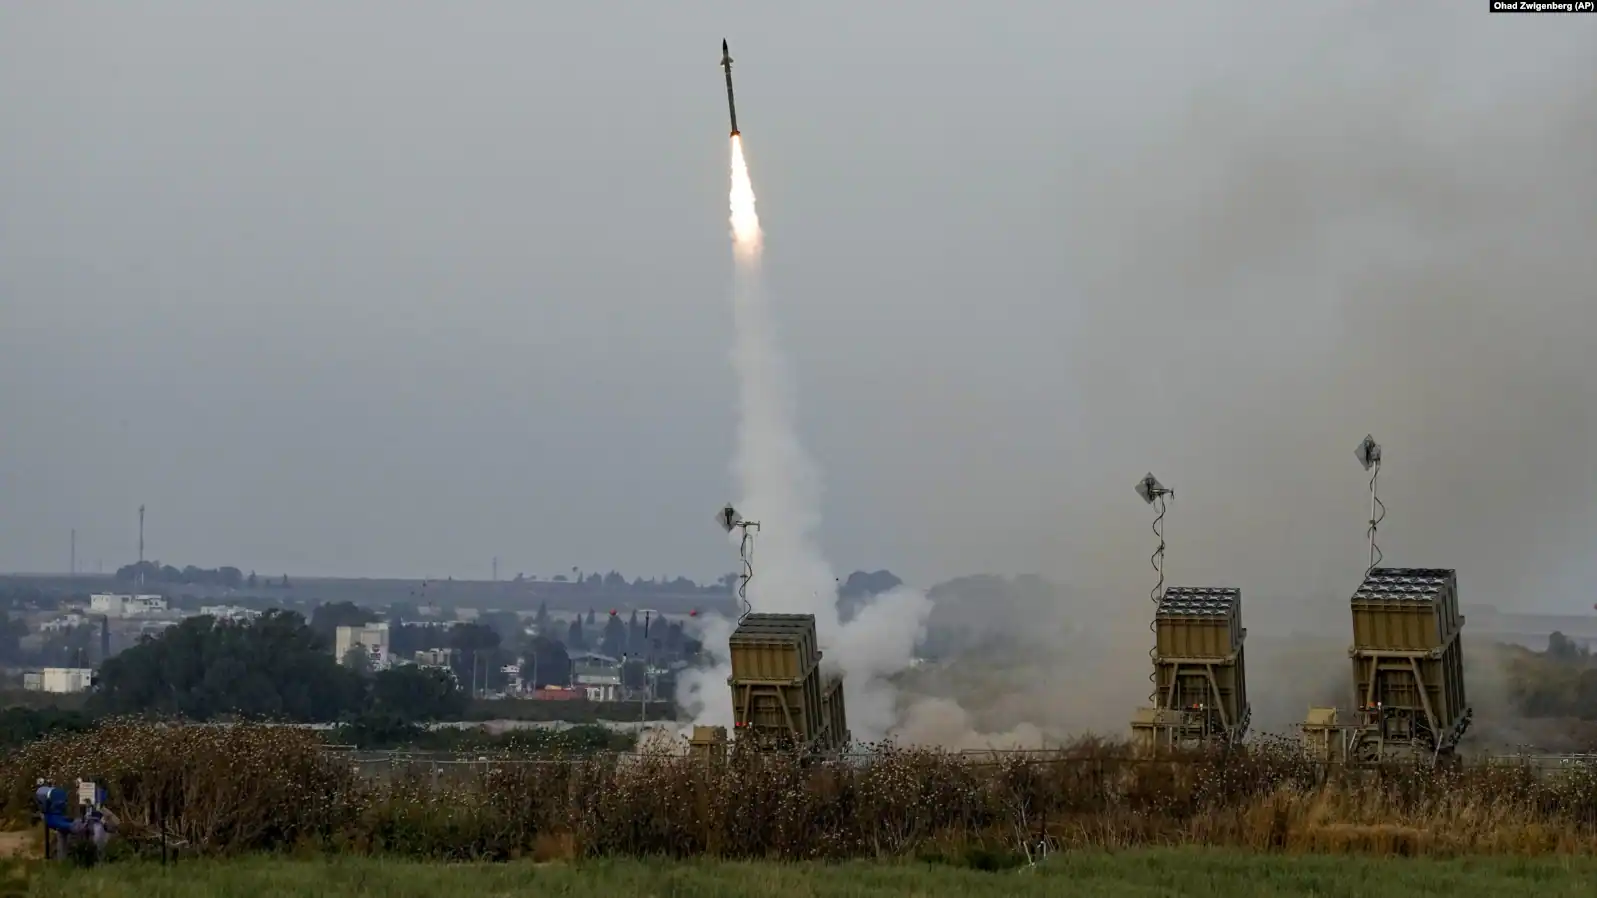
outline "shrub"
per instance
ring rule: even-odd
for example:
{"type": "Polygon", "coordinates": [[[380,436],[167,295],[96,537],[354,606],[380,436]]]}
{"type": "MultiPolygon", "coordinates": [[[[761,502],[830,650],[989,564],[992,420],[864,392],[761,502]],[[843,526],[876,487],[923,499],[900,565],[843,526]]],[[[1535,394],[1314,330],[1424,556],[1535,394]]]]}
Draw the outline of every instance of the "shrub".
{"type": "Polygon", "coordinates": [[[446,765],[426,760],[395,765],[384,777],[361,776],[308,731],[260,726],[182,727],[115,721],[86,734],[48,737],[11,756],[0,775],[8,805],[26,805],[37,775],[64,781],[91,773],[105,781],[129,841],[149,843],[163,827],[186,851],[213,854],[295,848],[445,859],[651,855],[739,858],[830,859],[877,856],[919,857],[991,870],[1015,863],[1022,846],[1046,839],[1052,848],[1190,844],[1223,845],[1263,850],[1432,854],[1573,852],[1597,850],[1597,770],[1582,766],[1542,775],[1523,767],[1333,769],[1309,763],[1291,743],[1267,741],[1225,753],[1186,752],[1134,758],[1122,744],[1088,740],[1043,753],[962,755],[931,749],[873,746],[867,756],[820,763],[788,754],[734,750],[718,765],[654,749],[623,755],[547,741],[530,750],[501,749],[482,762],[446,765]]]}

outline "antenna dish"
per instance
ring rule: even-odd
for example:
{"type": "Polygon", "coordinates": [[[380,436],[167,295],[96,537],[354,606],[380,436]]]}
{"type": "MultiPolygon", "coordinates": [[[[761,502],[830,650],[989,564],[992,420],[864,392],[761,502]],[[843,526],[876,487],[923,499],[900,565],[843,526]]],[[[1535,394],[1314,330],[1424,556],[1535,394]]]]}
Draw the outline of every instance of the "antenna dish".
{"type": "Polygon", "coordinates": [[[742,517],[731,504],[726,504],[718,513],[716,519],[725,532],[729,533],[743,522],[742,517]]]}
{"type": "Polygon", "coordinates": [[[1382,448],[1374,439],[1372,435],[1367,435],[1356,450],[1356,457],[1365,470],[1370,470],[1380,464],[1382,459],[1382,448]]]}
{"type": "Polygon", "coordinates": [[[1148,504],[1153,504],[1156,499],[1166,495],[1173,496],[1173,490],[1164,487],[1151,472],[1137,483],[1135,489],[1138,495],[1148,504]]]}

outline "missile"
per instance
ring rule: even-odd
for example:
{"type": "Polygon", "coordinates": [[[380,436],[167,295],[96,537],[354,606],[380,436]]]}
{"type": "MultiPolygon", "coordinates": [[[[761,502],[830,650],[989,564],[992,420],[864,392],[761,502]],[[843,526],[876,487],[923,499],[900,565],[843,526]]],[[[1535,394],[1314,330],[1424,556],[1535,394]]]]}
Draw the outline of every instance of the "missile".
{"type": "Polygon", "coordinates": [[[731,129],[730,135],[734,137],[739,136],[739,131],[737,127],[731,70],[733,60],[730,56],[727,41],[723,38],[723,57],[720,64],[724,69],[725,75],[728,99],[731,129]]]}

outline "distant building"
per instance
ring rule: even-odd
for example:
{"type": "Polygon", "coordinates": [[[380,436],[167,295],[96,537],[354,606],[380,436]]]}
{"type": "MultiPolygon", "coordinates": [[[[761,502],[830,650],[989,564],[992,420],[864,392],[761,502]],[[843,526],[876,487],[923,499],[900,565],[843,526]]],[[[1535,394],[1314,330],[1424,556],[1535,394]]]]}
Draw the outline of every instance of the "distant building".
{"type": "Polygon", "coordinates": [[[443,629],[449,629],[458,625],[458,622],[453,620],[429,619],[424,620],[420,619],[414,620],[404,620],[401,626],[410,627],[419,627],[443,629]]]}
{"type": "Polygon", "coordinates": [[[620,659],[593,651],[576,651],[568,653],[568,657],[574,664],[581,663],[592,664],[598,666],[620,666],[620,659]]]}
{"type": "Polygon", "coordinates": [[[40,624],[38,629],[42,632],[58,632],[71,629],[91,623],[91,619],[79,611],[73,611],[61,616],[48,620],[40,624]]]}
{"type": "Polygon", "coordinates": [[[145,620],[137,621],[136,628],[136,636],[148,635],[155,636],[176,625],[178,621],[168,619],[164,620],[145,620]]]}
{"type": "Polygon", "coordinates": [[[167,601],[163,596],[146,594],[142,595],[96,594],[90,596],[89,613],[119,618],[166,613],[169,607],[167,601]]]}
{"type": "Polygon", "coordinates": [[[622,700],[622,686],[618,683],[612,684],[590,684],[582,687],[586,697],[589,701],[604,702],[614,702],[622,700]]]}
{"type": "Polygon", "coordinates": [[[86,668],[45,668],[37,672],[24,673],[23,686],[26,690],[60,694],[77,693],[87,691],[92,684],[93,670],[86,668]]]}
{"type": "Polygon", "coordinates": [[[389,636],[389,626],[385,621],[364,626],[341,626],[337,628],[335,639],[335,657],[341,662],[355,648],[364,649],[368,654],[372,668],[376,670],[387,669],[391,664],[389,636]]]}
{"type": "Polygon", "coordinates": [[[415,662],[418,666],[441,668],[452,668],[455,650],[450,648],[434,648],[416,651],[414,658],[415,662]]]}
{"type": "Polygon", "coordinates": [[[511,695],[520,694],[523,690],[523,683],[520,664],[502,665],[500,671],[506,682],[506,693],[511,695]]]}
{"type": "Polygon", "coordinates": [[[202,616],[210,616],[219,621],[229,621],[240,622],[254,620],[262,613],[256,610],[232,605],[212,605],[200,607],[198,614],[202,616]]]}
{"type": "Polygon", "coordinates": [[[573,683],[576,687],[585,691],[588,698],[594,701],[619,701],[622,693],[621,663],[616,659],[595,653],[584,652],[571,655],[573,683]]]}

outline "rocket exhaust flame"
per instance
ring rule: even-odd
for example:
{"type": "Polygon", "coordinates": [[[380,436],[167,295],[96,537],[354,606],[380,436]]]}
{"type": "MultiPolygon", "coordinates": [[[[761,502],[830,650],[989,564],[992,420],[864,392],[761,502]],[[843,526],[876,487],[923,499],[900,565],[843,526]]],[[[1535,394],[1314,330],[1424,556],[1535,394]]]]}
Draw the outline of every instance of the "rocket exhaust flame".
{"type": "Polygon", "coordinates": [[[762,237],[751,180],[744,154],[740,135],[734,134],[730,139],[731,151],[730,221],[735,252],[740,263],[757,261],[761,249],[762,237]]]}

